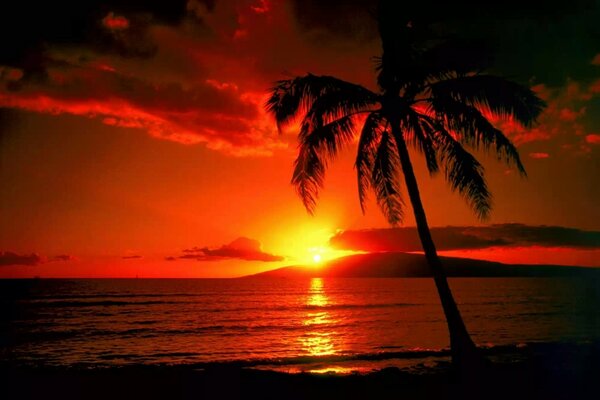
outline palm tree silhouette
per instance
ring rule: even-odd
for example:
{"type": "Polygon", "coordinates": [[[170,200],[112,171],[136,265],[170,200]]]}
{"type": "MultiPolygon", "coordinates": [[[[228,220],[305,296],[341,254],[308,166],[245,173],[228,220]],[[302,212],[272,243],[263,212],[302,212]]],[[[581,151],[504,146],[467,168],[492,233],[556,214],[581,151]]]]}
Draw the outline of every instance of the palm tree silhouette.
{"type": "Polygon", "coordinates": [[[429,172],[433,175],[441,169],[452,189],[462,195],[480,219],[487,219],[491,209],[491,196],[485,181],[483,166],[464,147],[494,151],[498,156],[525,176],[525,171],[514,144],[488,119],[492,116],[528,127],[535,123],[546,104],[530,89],[498,76],[483,73],[488,59],[485,54],[456,41],[432,37],[426,26],[407,20],[405,25],[389,20],[387,11],[381,6],[378,20],[383,52],[376,62],[378,92],[329,76],[307,75],[277,82],[266,104],[267,110],[275,117],[279,129],[301,117],[298,154],[295,164],[292,181],[308,212],[313,214],[328,162],[334,159],[342,147],[352,143],[360,129],[355,166],[358,180],[358,192],[361,208],[364,214],[367,191],[374,191],[378,204],[391,225],[397,225],[402,221],[404,205],[399,176],[402,172],[425,255],[437,288],[448,325],[453,365],[464,371],[475,371],[484,360],[469,335],[452,294],[431,236],[408,149],[415,148],[423,154],[429,172]]]}

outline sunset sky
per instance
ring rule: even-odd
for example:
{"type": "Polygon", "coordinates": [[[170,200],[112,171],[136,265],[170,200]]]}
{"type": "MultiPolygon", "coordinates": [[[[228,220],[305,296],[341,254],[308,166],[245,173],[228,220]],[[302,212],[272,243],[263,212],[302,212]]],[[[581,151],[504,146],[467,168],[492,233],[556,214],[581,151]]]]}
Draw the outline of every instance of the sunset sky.
{"type": "MultiPolygon", "coordinates": [[[[35,5],[13,1],[5,5],[0,22],[0,277],[134,277],[234,277],[292,264],[311,264],[317,254],[324,260],[358,251],[419,251],[412,245],[415,230],[382,231],[388,227],[375,202],[370,200],[366,215],[361,214],[356,187],[354,148],[350,148],[330,167],[315,216],[308,216],[289,182],[297,146],[293,128],[279,135],[274,122],[263,109],[269,88],[278,80],[308,73],[332,75],[376,89],[373,59],[380,51],[372,2],[243,0],[140,1],[82,1],[77,6],[63,0],[35,5]]],[[[529,176],[526,180],[488,154],[478,154],[486,168],[488,182],[495,198],[491,220],[481,224],[458,195],[453,194],[441,177],[430,179],[418,154],[413,157],[427,214],[442,253],[509,262],[600,266],[600,32],[600,6],[597,0],[575,0],[550,10],[542,1],[524,2],[510,0],[500,8],[470,8],[459,3],[431,14],[431,20],[448,33],[483,40],[495,50],[494,72],[531,86],[549,104],[538,125],[529,131],[500,124],[519,149],[529,176]]],[[[411,14],[436,9],[426,1],[406,8],[411,14]]],[[[415,226],[409,212],[404,225],[415,226]]]]}

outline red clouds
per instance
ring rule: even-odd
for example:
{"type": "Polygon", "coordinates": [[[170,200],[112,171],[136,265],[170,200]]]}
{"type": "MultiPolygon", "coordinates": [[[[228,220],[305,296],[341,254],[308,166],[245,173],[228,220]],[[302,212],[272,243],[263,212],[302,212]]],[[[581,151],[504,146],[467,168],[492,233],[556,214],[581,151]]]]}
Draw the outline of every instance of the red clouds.
{"type": "Polygon", "coordinates": [[[289,75],[311,71],[317,73],[342,73],[343,77],[360,81],[371,78],[370,57],[378,52],[375,44],[353,43],[344,45],[315,43],[298,28],[289,3],[250,0],[211,3],[189,0],[186,15],[173,25],[161,24],[142,13],[121,15],[110,12],[97,22],[109,32],[106,47],[57,45],[49,46],[44,56],[46,60],[44,79],[31,79],[15,75],[21,71],[0,74],[0,106],[54,114],[65,113],[97,119],[109,125],[140,129],[155,137],[187,144],[203,143],[210,148],[236,155],[270,155],[275,149],[288,147],[278,135],[271,120],[262,109],[267,90],[276,80],[289,75]]]}
{"type": "Polygon", "coordinates": [[[129,28],[129,20],[122,16],[116,16],[113,12],[109,12],[102,20],[102,24],[107,28],[113,30],[123,30],[129,28]]]}
{"type": "Polygon", "coordinates": [[[48,69],[48,82],[42,85],[30,83],[17,92],[0,91],[0,107],[20,108],[31,111],[55,114],[65,113],[93,118],[99,118],[108,125],[143,129],[155,137],[190,144],[205,142],[211,148],[225,150],[235,154],[264,154],[281,145],[276,140],[274,130],[269,130],[270,122],[259,113],[263,99],[243,93],[234,85],[220,84],[212,80],[197,83],[192,86],[185,86],[179,83],[153,83],[134,77],[113,72],[109,66],[82,65],[48,69]]]}
{"type": "Polygon", "coordinates": [[[545,159],[550,157],[551,156],[547,153],[541,152],[531,152],[533,153],[529,153],[529,155],[531,158],[538,159],[545,159]]]}
{"type": "MultiPolygon", "coordinates": [[[[530,129],[525,129],[512,122],[495,121],[499,128],[509,135],[518,146],[541,141],[550,142],[554,145],[557,151],[574,151],[573,154],[580,155],[590,152],[587,130],[591,128],[588,109],[593,106],[591,101],[600,93],[596,88],[600,81],[591,82],[586,84],[570,80],[564,87],[550,87],[541,84],[533,87],[534,91],[547,102],[548,106],[540,118],[539,124],[530,129]]],[[[532,152],[529,157],[536,158],[548,158],[548,152],[532,152]]]]}
{"type": "MultiPolygon", "coordinates": [[[[111,11],[96,22],[106,37],[93,45],[49,45],[44,55],[44,79],[32,79],[20,70],[0,67],[0,106],[56,114],[65,113],[97,119],[109,125],[139,129],[155,137],[187,144],[203,143],[210,148],[236,155],[267,155],[287,146],[277,134],[270,119],[263,111],[265,93],[275,80],[303,73],[331,74],[372,87],[374,83],[372,57],[380,51],[372,20],[367,16],[351,27],[358,32],[367,29],[373,32],[341,38],[327,33],[326,21],[313,26],[298,13],[299,3],[264,0],[201,1],[191,0],[169,23],[160,22],[154,14],[129,11],[123,14],[111,11]]],[[[518,145],[555,138],[565,132],[573,133],[580,142],[588,130],[582,121],[586,116],[586,103],[600,91],[598,81],[585,87],[572,81],[562,90],[539,85],[535,89],[551,104],[538,126],[528,131],[510,123],[499,124],[518,145]]],[[[598,65],[598,55],[591,62],[598,65]]],[[[319,7],[309,9],[315,14],[319,7]]]]}
{"type": "MultiPolygon", "coordinates": [[[[321,65],[342,64],[337,59],[342,53],[330,54],[326,57],[316,57],[320,51],[304,40],[294,28],[293,18],[286,4],[241,0],[233,2],[218,2],[213,8],[195,0],[188,3],[188,14],[179,25],[172,26],[155,24],[139,15],[126,16],[109,13],[100,21],[110,31],[113,42],[129,51],[122,54],[101,53],[96,50],[63,46],[50,48],[45,56],[49,59],[45,81],[22,79],[14,72],[0,73],[0,106],[54,114],[64,113],[98,119],[109,125],[141,129],[155,137],[187,144],[204,143],[210,148],[236,155],[270,155],[275,149],[287,147],[278,136],[270,119],[262,109],[267,90],[289,67],[317,71],[321,65]],[[147,58],[129,57],[133,54],[143,54],[147,58]],[[10,84],[20,90],[10,90],[10,84]]],[[[368,66],[368,56],[363,59],[368,66]]]]}
{"type": "Polygon", "coordinates": [[[600,144],[600,134],[589,134],[585,136],[585,140],[587,142],[585,143],[597,145],[595,144],[600,144]]]}

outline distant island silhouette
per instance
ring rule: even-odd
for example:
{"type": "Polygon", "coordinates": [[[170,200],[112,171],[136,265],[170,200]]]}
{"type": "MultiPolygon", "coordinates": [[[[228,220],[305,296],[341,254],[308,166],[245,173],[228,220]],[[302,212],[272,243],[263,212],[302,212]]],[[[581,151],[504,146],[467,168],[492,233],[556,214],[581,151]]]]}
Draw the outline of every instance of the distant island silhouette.
{"type": "MultiPolygon", "coordinates": [[[[282,278],[307,277],[375,277],[379,278],[390,277],[432,277],[425,258],[422,254],[417,254],[398,252],[382,252],[380,253],[359,254],[343,257],[326,262],[319,267],[298,265],[285,267],[247,276],[243,278],[269,278],[273,277],[282,278]]],[[[440,257],[449,277],[596,277],[600,278],[600,268],[571,266],[507,264],[482,260],[451,257],[440,257]]]]}

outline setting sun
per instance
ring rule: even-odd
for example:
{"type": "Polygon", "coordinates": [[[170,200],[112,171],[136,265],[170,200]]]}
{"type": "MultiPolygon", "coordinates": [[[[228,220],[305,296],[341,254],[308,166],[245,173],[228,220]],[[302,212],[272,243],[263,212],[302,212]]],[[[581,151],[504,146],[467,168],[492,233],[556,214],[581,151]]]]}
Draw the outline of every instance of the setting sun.
{"type": "Polygon", "coordinates": [[[282,254],[287,257],[286,262],[301,265],[310,265],[315,266],[323,264],[333,259],[359,253],[359,251],[351,250],[343,250],[330,246],[330,239],[340,231],[332,222],[320,220],[310,220],[290,224],[291,228],[282,232],[280,231],[274,231],[273,236],[265,235],[265,247],[267,247],[277,254],[282,254]]]}

